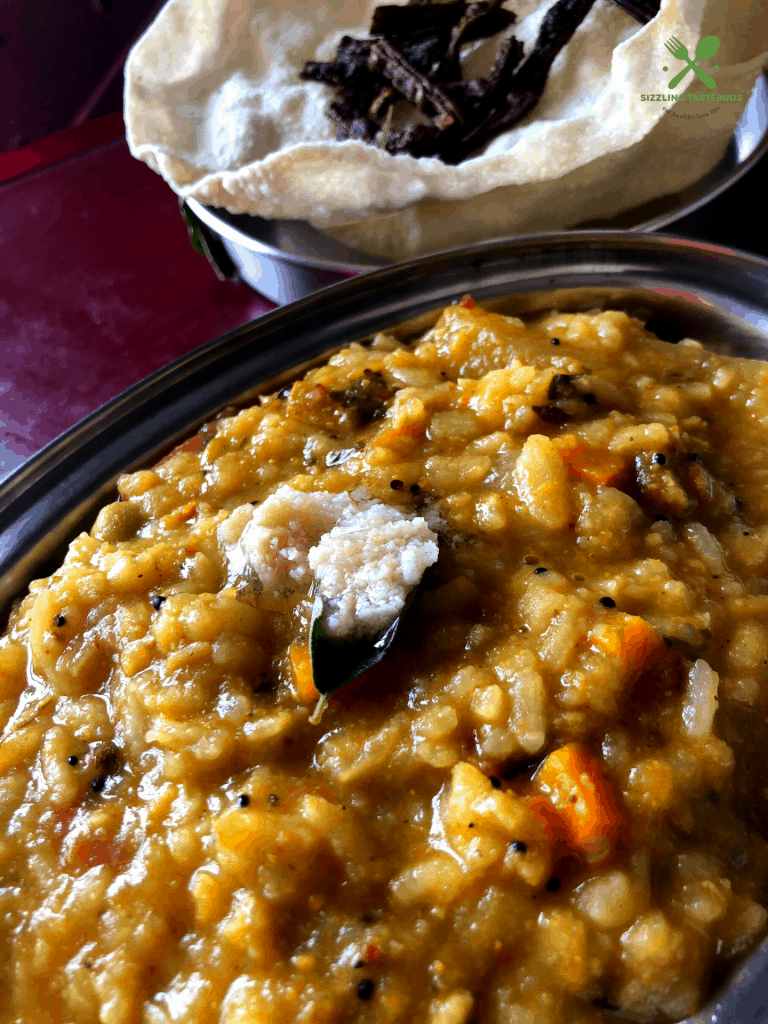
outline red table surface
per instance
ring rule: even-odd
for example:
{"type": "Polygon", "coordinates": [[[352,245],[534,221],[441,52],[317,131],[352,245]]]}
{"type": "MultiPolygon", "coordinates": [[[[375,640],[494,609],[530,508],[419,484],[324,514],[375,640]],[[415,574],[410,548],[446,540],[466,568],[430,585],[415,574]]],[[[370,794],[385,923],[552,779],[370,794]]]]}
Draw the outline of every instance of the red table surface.
{"type": "Polygon", "coordinates": [[[275,307],[245,285],[219,281],[205,259],[191,248],[175,195],[159,176],[131,156],[124,141],[119,139],[81,155],[0,186],[0,335],[3,354],[0,369],[0,478],[91,411],[173,359],[275,307]]]}
{"type": "MultiPolygon", "coordinates": [[[[119,111],[56,132],[15,151],[0,154],[0,340],[0,479],[92,410],[173,359],[275,307],[245,285],[219,282],[206,260],[190,247],[175,195],[159,176],[129,154],[119,111]]],[[[762,218],[743,216],[744,211],[762,208],[768,154],[733,188],[672,226],[670,232],[768,255],[762,218]]]]}

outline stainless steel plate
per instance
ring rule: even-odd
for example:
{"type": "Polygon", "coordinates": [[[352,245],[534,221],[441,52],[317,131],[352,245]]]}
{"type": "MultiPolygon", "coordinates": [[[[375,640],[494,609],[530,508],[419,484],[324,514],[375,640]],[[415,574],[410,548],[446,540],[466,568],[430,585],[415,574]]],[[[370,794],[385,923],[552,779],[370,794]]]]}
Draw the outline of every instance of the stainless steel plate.
{"type": "MultiPolygon", "coordinates": [[[[270,220],[244,215],[233,215],[222,209],[204,206],[193,199],[187,203],[196,215],[218,234],[243,279],[266,297],[279,304],[296,300],[319,288],[350,275],[389,265],[389,261],[365,255],[336,241],[302,220],[270,220]]],[[[753,166],[768,149],[768,72],[764,72],[758,80],[722,159],[717,166],[699,181],[683,190],[657,199],[603,221],[578,225],[583,228],[619,229],[651,232],[666,226],[699,208],[728,188],[753,166]]]]}
{"type": "MultiPolygon", "coordinates": [[[[0,606],[5,606],[35,578],[48,574],[60,564],[67,543],[91,524],[102,503],[113,499],[117,475],[149,464],[225,405],[247,401],[342,346],[403,323],[406,333],[432,322],[438,309],[469,291],[478,301],[522,315],[556,305],[563,309],[622,308],[644,318],[661,337],[674,341],[688,335],[746,356],[768,358],[768,261],[719,247],[636,233],[589,231],[494,242],[400,264],[344,282],[256,320],[179,359],[121,395],[76,425],[0,483],[0,606]]],[[[757,1024],[768,1021],[768,941],[739,970],[692,1024],[757,1024]]]]}

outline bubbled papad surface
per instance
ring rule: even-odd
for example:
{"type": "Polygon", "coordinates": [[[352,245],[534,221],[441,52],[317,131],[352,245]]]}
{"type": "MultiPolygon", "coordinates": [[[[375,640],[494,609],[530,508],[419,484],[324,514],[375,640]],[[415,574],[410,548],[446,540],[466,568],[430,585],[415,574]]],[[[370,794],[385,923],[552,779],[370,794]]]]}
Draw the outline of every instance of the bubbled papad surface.
{"type": "MultiPolygon", "coordinates": [[[[438,159],[391,155],[363,142],[335,140],[336,125],[325,115],[334,91],[325,85],[298,79],[305,60],[331,60],[341,35],[366,36],[377,0],[299,4],[287,0],[170,0],[133,48],[126,67],[125,114],[130,151],[160,173],[180,196],[259,217],[305,219],[360,250],[395,260],[506,234],[558,229],[616,213],[699,180],[720,159],[768,54],[768,19],[759,0],[664,0],[658,16],[642,27],[609,0],[598,0],[553,65],[541,101],[523,120],[459,166],[447,166],[438,159]],[[716,78],[718,94],[742,94],[742,102],[647,102],[640,95],[669,93],[668,82],[683,65],[664,50],[664,41],[675,35],[693,55],[698,40],[711,33],[722,41],[717,57],[701,63],[716,78]]],[[[517,14],[515,33],[530,53],[548,2],[514,0],[505,4],[517,14]]],[[[464,77],[488,73],[494,42],[481,45],[464,63],[464,77]]],[[[677,89],[700,94],[708,89],[690,71],[677,89]]]]}

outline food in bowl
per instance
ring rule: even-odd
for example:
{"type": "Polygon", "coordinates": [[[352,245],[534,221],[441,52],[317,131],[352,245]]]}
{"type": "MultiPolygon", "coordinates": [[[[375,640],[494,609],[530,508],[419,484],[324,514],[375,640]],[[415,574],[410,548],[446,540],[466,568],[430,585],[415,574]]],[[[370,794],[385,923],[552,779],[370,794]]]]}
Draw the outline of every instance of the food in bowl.
{"type": "Polygon", "coordinates": [[[61,569],[29,586],[1,642],[0,988],[8,1020],[124,1024],[363,1021],[485,1024],[679,1020],[697,1011],[715,983],[766,933],[766,693],[768,689],[768,494],[768,365],[712,353],[691,339],[667,345],[624,312],[549,313],[524,321],[483,310],[465,297],[425,330],[380,333],[367,345],[354,345],[249,409],[226,412],[153,468],[121,477],[119,495],[71,545],[61,569]],[[318,699],[308,641],[317,589],[335,606],[338,647],[399,617],[398,633],[382,660],[330,695],[318,725],[309,720],[318,699]],[[364,599],[382,584],[378,618],[364,599]],[[365,568],[371,588],[354,585],[365,568]]]}

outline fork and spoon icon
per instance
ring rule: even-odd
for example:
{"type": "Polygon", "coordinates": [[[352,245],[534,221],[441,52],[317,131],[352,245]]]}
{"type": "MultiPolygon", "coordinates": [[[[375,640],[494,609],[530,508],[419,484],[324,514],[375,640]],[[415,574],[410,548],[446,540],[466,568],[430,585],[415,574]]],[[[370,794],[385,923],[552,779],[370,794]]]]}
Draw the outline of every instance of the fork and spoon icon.
{"type": "Polygon", "coordinates": [[[668,88],[673,89],[680,83],[689,70],[693,71],[706,86],[711,89],[716,88],[715,80],[697,65],[697,61],[713,57],[718,53],[720,42],[718,36],[708,36],[701,39],[697,46],[695,59],[690,58],[687,49],[674,35],[665,43],[665,47],[673,57],[686,62],[686,66],[669,83],[668,88]]]}

